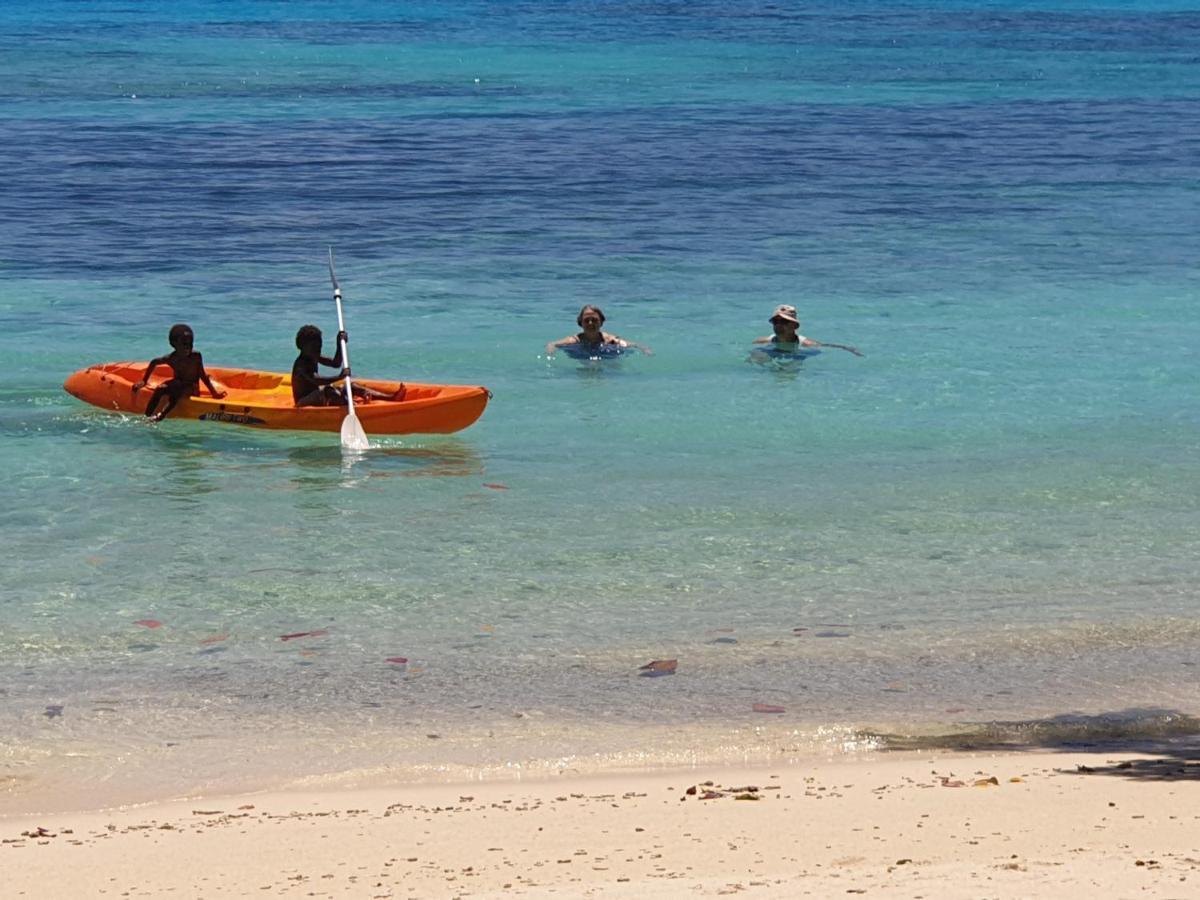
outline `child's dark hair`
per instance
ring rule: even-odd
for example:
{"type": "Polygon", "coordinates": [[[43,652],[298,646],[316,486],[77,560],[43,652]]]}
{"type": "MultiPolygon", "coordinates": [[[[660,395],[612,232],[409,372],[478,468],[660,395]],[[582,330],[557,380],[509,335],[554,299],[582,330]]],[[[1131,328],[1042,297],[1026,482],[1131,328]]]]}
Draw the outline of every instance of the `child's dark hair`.
{"type": "Polygon", "coordinates": [[[185,339],[190,343],[194,341],[194,334],[190,326],[182,323],[179,323],[172,326],[169,332],[168,339],[170,344],[173,348],[177,348],[185,339]]]}
{"type": "Polygon", "coordinates": [[[582,307],[577,317],[577,325],[582,327],[582,325],[584,314],[590,310],[596,314],[599,318],[601,326],[603,325],[606,318],[603,312],[599,307],[589,304],[582,307]]]}
{"type": "Polygon", "coordinates": [[[306,324],[297,331],[295,341],[297,349],[303,350],[306,346],[315,342],[319,344],[322,340],[322,334],[319,328],[310,324],[306,324]]]}

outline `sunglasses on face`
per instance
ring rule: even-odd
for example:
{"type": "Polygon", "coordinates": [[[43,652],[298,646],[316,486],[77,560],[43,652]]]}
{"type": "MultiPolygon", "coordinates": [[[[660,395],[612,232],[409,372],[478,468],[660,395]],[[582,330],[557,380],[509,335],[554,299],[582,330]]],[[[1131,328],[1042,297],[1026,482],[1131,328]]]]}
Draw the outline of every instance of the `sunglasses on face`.
{"type": "Polygon", "coordinates": [[[600,319],[595,316],[586,316],[581,319],[583,324],[600,324],[600,319]]]}

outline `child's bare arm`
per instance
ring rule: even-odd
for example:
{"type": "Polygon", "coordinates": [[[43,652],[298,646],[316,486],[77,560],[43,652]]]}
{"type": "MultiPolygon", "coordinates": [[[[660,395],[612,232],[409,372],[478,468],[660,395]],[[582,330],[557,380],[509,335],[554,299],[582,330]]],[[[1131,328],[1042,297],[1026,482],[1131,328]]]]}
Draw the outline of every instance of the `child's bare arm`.
{"type": "Polygon", "coordinates": [[[315,376],[314,379],[318,386],[327,386],[335,384],[344,380],[345,378],[350,377],[351,373],[349,368],[343,368],[338,374],[330,376],[315,376]]]}
{"type": "Polygon", "coordinates": [[[226,392],[218,390],[214,385],[210,377],[204,368],[202,359],[198,361],[199,377],[202,382],[207,388],[212,396],[216,399],[220,399],[226,397],[226,392]]]}
{"type": "Polygon", "coordinates": [[[154,371],[159,365],[166,363],[166,357],[160,357],[151,360],[148,364],[146,369],[141,379],[132,386],[132,390],[135,392],[146,386],[147,382],[154,371]]]}
{"type": "Polygon", "coordinates": [[[348,341],[348,335],[343,331],[339,331],[336,338],[336,352],[332,358],[328,358],[323,356],[319,357],[320,365],[341,369],[343,365],[342,347],[344,342],[348,341]]]}

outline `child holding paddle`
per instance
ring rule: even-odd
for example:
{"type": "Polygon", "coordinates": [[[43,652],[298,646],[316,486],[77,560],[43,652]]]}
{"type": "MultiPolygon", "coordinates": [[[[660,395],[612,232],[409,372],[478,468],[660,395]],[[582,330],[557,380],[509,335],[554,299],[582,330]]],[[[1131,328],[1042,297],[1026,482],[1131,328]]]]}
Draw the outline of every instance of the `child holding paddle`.
{"type": "MultiPolygon", "coordinates": [[[[291,383],[295,406],[346,406],[347,402],[344,390],[333,385],[351,375],[349,369],[342,367],[342,347],[347,338],[346,332],[340,330],[337,336],[337,352],[332,359],[323,357],[321,353],[323,339],[320,329],[313,325],[304,325],[297,332],[295,342],[300,352],[293,365],[291,383]],[[323,376],[319,374],[319,365],[342,369],[335,376],[323,376]]],[[[353,396],[366,402],[373,400],[401,400],[404,394],[403,386],[393,394],[387,394],[353,383],[353,396]]]]}
{"type": "Polygon", "coordinates": [[[193,350],[194,334],[190,326],[180,323],[172,326],[169,332],[168,340],[173,349],[169,355],[151,360],[141,379],[131,387],[135,393],[144,387],[157,367],[164,364],[170,366],[174,377],[155,388],[147,404],[145,415],[153,421],[160,421],[172,411],[181,398],[198,395],[201,382],[213,397],[221,400],[227,393],[217,390],[205,370],[201,354],[193,350]],[[161,411],[155,411],[165,396],[168,401],[161,411]]]}

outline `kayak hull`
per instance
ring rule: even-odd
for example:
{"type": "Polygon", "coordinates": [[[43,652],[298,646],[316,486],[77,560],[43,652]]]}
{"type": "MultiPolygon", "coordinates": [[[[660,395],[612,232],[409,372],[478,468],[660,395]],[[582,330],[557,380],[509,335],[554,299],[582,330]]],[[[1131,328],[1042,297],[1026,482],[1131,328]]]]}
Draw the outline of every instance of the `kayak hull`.
{"type": "MultiPolygon", "coordinates": [[[[339,432],[346,413],[346,407],[296,407],[293,402],[290,375],[263,371],[222,368],[206,368],[215,386],[228,395],[219,400],[210,396],[202,385],[199,395],[181,399],[168,417],[282,430],[339,432]]],[[[400,400],[355,401],[356,414],[368,434],[386,435],[424,433],[452,433],[470,426],[481,416],[491,395],[485,387],[355,379],[355,383],[389,394],[405,388],[400,400]]],[[[172,371],[166,365],[157,367],[145,388],[135,392],[132,385],[140,379],[149,362],[128,361],[95,365],[71,374],[63,388],[78,399],[111,413],[142,414],[154,388],[169,379],[172,371]]]]}

